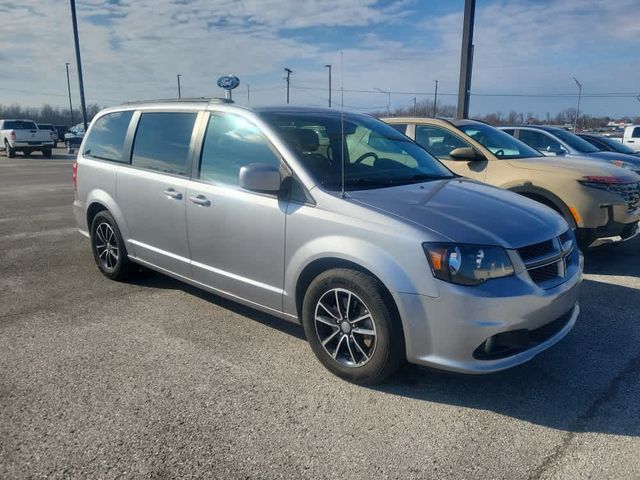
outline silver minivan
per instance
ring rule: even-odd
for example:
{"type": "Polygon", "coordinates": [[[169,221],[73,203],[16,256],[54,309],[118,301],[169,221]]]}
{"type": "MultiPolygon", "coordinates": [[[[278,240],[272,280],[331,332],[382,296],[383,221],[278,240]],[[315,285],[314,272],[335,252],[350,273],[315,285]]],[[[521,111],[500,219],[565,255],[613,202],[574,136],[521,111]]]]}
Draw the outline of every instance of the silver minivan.
{"type": "Polygon", "coordinates": [[[528,360],[563,338],[572,328],[580,311],[577,303],[583,260],[565,220],[550,209],[518,195],[454,175],[427,152],[391,127],[369,116],[321,109],[279,107],[247,109],[223,100],[186,100],[131,104],[104,110],[94,118],[81,146],[74,169],[76,192],[74,211],[81,232],[89,238],[96,263],[103,275],[115,280],[125,280],[137,263],[214,293],[283,318],[300,321],[315,356],[332,372],[353,382],[377,382],[394,372],[404,361],[467,373],[486,373],[508,368],[528,360]]]}

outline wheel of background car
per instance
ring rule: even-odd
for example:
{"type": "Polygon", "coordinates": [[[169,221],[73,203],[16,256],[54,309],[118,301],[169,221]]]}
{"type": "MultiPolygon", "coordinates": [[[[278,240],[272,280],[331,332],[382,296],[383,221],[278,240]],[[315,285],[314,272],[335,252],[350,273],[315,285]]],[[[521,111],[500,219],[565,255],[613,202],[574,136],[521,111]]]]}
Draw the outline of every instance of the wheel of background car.
{"type": "Polygon", "coordinates": [[[52,156],[52,151],[51,149],[47,149],[42,151],[42,155],[46,158],[51,158],[52,156]]]}
{"type": "Polygon", "coordinates": [[[5,154],[7,158],[14,158],[15,156],[15,149],[11,147],[7,141],[5,141],[5,154]]]}
{"type": "Polygon", "coordinates": [[[369,157],[373,157],[376,162],[379,158],[377,154],[373,152],[366,152],[357,159],[355,160],[354,164],[358,164],[362,163],[363,160],[369,157]]]}
{"type": "Polygon", "coordinates": [[[130,276],[132,269],[132,264],[128,257],[125,244],[116,222],[111,214],[107,210],[99,212],[95,217],[91,225],[91,245],[94,258],[99,269],[107,278],[118,281],[123,280],[130,276]]]}
{"type": "Polygon", "coordinates": [[[23,153],[23,155],[25,158],[30,157],[32,152],[27,150],[24,150],[23,153]]]}
{"type": "Polygon", "coordinates": [[[335,374],[347,380],[358,383],[373,383],[381,381],[396,370],[405,360],[402,330],[394,308],[385,300],[384,290],[379,281],[365,273],[348,269],[334,269],[322,273],[312,281],[304,297],[302,319],[305,334],[315,355],[325,367],[335,374]]]}

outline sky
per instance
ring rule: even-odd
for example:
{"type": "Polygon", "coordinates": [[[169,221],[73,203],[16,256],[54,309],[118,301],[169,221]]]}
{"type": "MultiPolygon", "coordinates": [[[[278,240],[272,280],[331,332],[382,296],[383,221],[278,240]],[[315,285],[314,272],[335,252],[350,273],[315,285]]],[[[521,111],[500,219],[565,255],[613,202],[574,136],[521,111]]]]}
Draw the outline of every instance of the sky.
{"type": "MultiPolygon", "coordinates": [[[[339,108],[343,85],[345,111],[386,110],[388,95],[377,90],[391,91],[391,108],[411,105],[413,100],[432,99],[435,83],[438,79],[439,102],[455,104],[459,73],[464,0],[76,0],[86,101],[109,106],[132,100],[177,97],[177,74],[181,74],[182,96],[223,96],[215,81],[221,74],[236,74],[242,83],[233,96],[238,103],[257,105],[286,103],[285,67],[292,69],[290,98],[293,105],[326,106],[328,97],[328,64],[332,64],[333,106],[339,108]]],[[[470,114],[517,111],[542,116],[575,106],[577,89],[573,76],[583,85],[581,110],[591,115],[640,116],[640,26],[637,0],[477,0],[470,114]]],[[[0,104],[20,103],[25,106],[68,106],[65,61],[70,63],[73,106],[80,104],[69,2],[65,0],[0,0],[0,104]]]]}

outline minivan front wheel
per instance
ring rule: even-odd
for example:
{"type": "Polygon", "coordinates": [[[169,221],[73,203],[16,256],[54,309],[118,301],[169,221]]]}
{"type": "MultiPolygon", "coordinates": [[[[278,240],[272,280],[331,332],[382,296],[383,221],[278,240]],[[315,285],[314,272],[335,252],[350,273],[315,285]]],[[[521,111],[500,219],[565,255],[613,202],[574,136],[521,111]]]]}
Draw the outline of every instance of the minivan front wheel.
{"type": "Polygon", "coordinates": [[[94,218],[91,228],[91,241],[93,256],[101,272],[107,277],[113,280],[124,280],[130,275],[131,267],[131,261],[129,260],[123,238],[112,215],[107,211],[101,211],[94,218]]]}
{"type": "Polygon", "coordinates": [[[324,366],[337,375],[347,380],[357,383],[375,383],[381,381],[396,370],[404,362],[404,346],[401,326],[394,309],[389,305],[380,282],[368,274],[348,269],[335,269],[324,272],[312,281],[305,296],[303,304],[302,321],[306,336],[315,354],[324,366]]]}

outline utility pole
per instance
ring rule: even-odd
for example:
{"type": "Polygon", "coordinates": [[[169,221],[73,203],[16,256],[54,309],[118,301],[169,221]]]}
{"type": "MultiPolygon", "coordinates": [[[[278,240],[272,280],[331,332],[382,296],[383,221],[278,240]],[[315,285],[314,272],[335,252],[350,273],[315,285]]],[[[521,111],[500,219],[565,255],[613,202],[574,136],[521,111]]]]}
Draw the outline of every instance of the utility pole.
{"type": "Polygon", "coordinates": [[[413,115],[416,116],[417,114],[417,101],[415,95],[413,98],[413,115]]]}
{"type": "Polygon", "coordinates": [[[284,69],[287,75],[286,78],[286,103],[289,104],[290,100],[290,76],[293,71],[286,67],[284,69]]]}
{"type": "Polygon", "coordinates": [[[249,83],[246,84],[247,90],[247,102],[249,105],[250,101],[250,87],[249,83]]]}
{"type": "Polygon", "coordinates": [[[332,68],[331,64],[326,64],[325,67],[328,68],[329,76],[329,88],[328,95],[329,93],[328,100],[328,105],[330,109],[332,106],[332,101],[331,97],[332,93],[332,68]]]}
{"type": "Polygon", "coordinates": [[[87,119],[87,115],[84,91],[82,68],[79,41],[76,13],[75,0],[70,0],[74,38],[79,84],[81,106],[83,118],[83,123],[85,131],[86,132],[88,124],[87,119]]]}
{"type": "Polygon", "coordinates": [[[68,87],[69,104],[70,108],[71,124],[71,126],[75,125],[74,117],[73,113],[72,100],[71,95],[70,80],[69,69],[70,63],[67,62],[66,64],[65,62],[68,87]]]}
{"type": "Polygon", "coordinates": [[[473,55],[473,37],[475,10],[476,0],[465,0],[463,31],[459,85],[458,96],[457,117],[463,119],[468,117],[469,111],[469,101],[471,86],[473,55]]]}
{"type": "Polygon", "coordinates": [[[181,97],[181,90],[180,77],[182,76],[181,74],[177,74],[177,80],[178,96],[179,100],[181,97]]]}
{"type": "Polygon", "coordinates": [[[574,126],[574,133],[576,132],[578,123],[580,105],[582,85],[574,76],[573,79],[578,87],[578,92],[577,103],[575,119],[574,126]]]}
{"type": "Polygon", "coordinates": [[[374,90],[384,94],[387,94],[387,117],[390,117],[390,110],[391,96],[391,92],[386,90],[381,89],[376,87],[374,87],[374,90]]]}
{"type": "Polygon", "coordinates": [[[435,87],[434,98],[433,113],[433,117],[435,118],[437,114],[437,102],[438,84],[438,80],[435,80],[435,87]]]}

